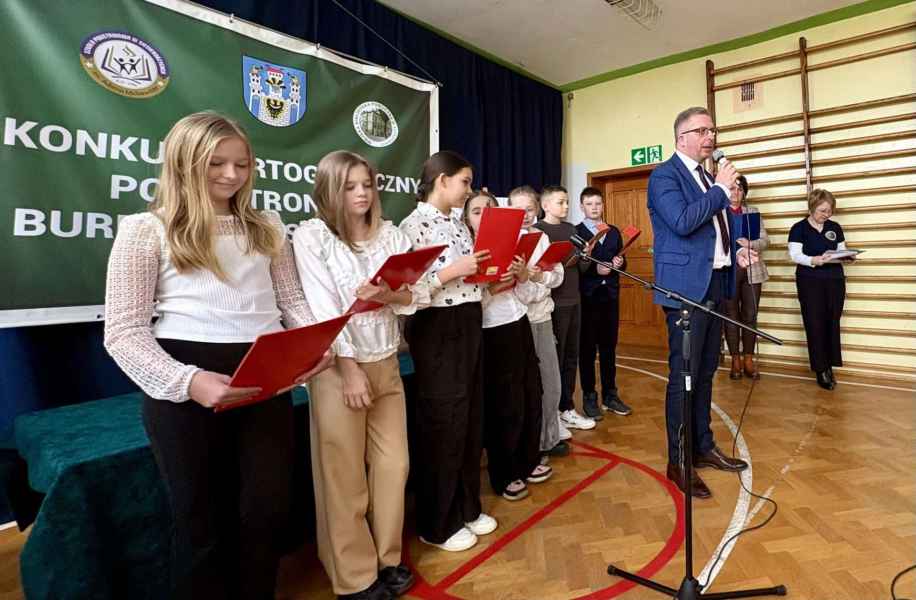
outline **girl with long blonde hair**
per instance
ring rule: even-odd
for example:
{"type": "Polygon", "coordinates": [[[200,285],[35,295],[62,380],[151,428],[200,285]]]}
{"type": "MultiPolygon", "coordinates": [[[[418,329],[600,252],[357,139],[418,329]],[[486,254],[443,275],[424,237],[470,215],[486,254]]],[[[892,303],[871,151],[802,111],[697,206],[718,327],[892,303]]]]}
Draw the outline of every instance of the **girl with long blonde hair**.
{"type": "Polygon", "coordinates": [[[401,561],[405,487],[408,473],[408,459],[405,394],[399,372],[398,349],[400,337],[397,315],[414,313],[419,296],[411,289],[390,290],[383,280],[374,285],[370,280],[389,256],[410,251],[410,239],[389,221],[383,221],[375,171],[365,158],[351,152],[335,151],[322,158],[318,165],[313,194],[319,216],[302,224],[293,235],[296,262],[308,302],[317,318],[323,320],[345,314],[357,298],[382,304],[382,308],[354,315],[334,343],[335,364],[315,378],[310,387],[311,454],[316,503],[318,553],[339,598],[383,600],[405,593],[415,581],[411,572],[401,561]]]}
{"type": "MultiPolygon", "coordinates": [[[[213,112],[188,115],[175,124],[165,139],[165,156],[156,196],[149,211],[122,219],[109,259],[106,294],[105,347],[121,368],[144,391],[143,420],[159,470],[165,482],[173,515],[171,569],[173,598],[273,598],[276,574],[288,512],[293,443],[291,398],[288,391],[264,402],[216,414],[213,407],[244,400],[261,391],[257,388],[232,388],[230,377],[257,336],[316,321],[301,290],[291,249],[278,214],[251,209],[254,158],[247,136],[235,122],[213,112]]],[[[328,364],[329,354],[316,369],[299,377],[301,383],[328,364]]]]}

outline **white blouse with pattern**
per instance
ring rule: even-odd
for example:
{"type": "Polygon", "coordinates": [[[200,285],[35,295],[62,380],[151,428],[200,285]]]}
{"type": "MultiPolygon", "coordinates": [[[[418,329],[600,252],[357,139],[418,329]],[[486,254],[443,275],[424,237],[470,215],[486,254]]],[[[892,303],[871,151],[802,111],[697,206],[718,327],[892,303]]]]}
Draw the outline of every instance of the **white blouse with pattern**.
{"type": "MultiPolygon", "coordinates": [[[[342,315],[348,310],[356,299],[356,290],[376,273],[389,256],[406,252],[412,248],[410,242],[400,230],[388,221],[384,221],[373,239],[357,245],[359,251],[354,251],[336,236],[320,218],[313,218],[300,226],[293,235],[293,244],[296,262],[307,300],[318,320],[322,321],[342,315]]],[[[379,361],[397,352],[400,340],[397,315],[407,315],[417,311],[417,300],[422,300],[422,291],[416,291],[411,285],[412,302],[408,305],[388,305],[373,311],[356,314],[352,317],[331,347],[337,356],[353,358],[360,363],[379,361]]]]}
{"type": "Polygon", "coordinates": [[[458,211],[453,211],[447,216],[427,202],[417,202],[417,207],[400,223],[400,229],[406,234],[414,249],[442,244],[448,246],[420,281],[429,297],[428,304],[434,307],[450,307],[469,302],[481,302],[482,289],[479,284],[465,283],[463,277],[456,278],[444,284],[439,279],[438,272],[460,258],[472,254],[474,245],[472,236],[467,226],[462,222],[458,211]]]}

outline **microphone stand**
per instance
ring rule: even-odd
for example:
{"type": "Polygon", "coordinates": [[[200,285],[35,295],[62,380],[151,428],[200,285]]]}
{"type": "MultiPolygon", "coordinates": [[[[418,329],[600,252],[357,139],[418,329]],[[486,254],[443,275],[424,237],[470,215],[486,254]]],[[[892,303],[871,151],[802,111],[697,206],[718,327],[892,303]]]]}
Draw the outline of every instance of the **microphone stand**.
{"type": "Polygon", "coordinates": [[[734,320],[706,306],[614,266],[610,263],[593,258],[583,250],[587,244],[581,237],[574,235],[569,239],[576,248],[576,254],[579,258],[607,268],[637,282],[648,291],[657,291],[667,298],[680,302],[680,318],[677,324],[681,330],[682,350],[682,374],[685,390],[682,401],[683,437],[682,469],[685,485],[685,575],[678,590],[610,565],[607,568],[607,573],[655,590],[678,600],[725,599],[773,595],[784,596],[788,593],[784,585],[772,587],[705,594],[700,594],[702,586],[693,574],[692,523],[692,505],[691,482],[694,468],[693,461],[692,392],[690,369],[690,321],[692,310],[696,309],[749,331],[778,345],[782,345],[782,341],[778,338],[734,320]]]}

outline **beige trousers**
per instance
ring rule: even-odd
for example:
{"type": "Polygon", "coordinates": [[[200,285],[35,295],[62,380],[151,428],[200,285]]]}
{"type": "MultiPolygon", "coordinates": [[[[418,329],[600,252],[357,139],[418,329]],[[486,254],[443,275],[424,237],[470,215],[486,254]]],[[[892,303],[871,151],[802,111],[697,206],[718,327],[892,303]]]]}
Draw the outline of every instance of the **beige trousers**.
{"type": "Polygon", "coordinates": [[[331,367],[314,378],[309,385],[310,404],[311,458],[315,492],[319,556],[338,595],[362,591],[374,582],[380,569],[400,564],[401,557],[405,486],[408,472],[408,458],[405,397],[397,355],[379,361],[359,364],[368,377],[373,406],[367,410],[353,410],[345,405],[343,399],[343,381],[338,367],[331,367]]]}

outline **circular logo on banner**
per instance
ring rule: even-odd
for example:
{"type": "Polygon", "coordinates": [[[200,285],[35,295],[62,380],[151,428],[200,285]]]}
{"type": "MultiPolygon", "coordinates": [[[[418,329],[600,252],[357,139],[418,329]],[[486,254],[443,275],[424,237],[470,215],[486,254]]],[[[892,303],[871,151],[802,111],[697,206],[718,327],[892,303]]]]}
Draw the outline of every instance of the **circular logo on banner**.
{"type": "Polygon", "coordinates": [[[393,114],[385,105],[374,101],[361,103],[353,112],[353,125],[356,132],[364,142],[373,147],[384,147],[390,145],[398,138],[398,126],[393,114]]]}
{"type": "Polygon", "coordinates": [[[114,31],[100,31],[90,35],[83,40],[80,46],[80,58],[82,66],[91,77],[99,84],[110,91],[123,96],[134,98],[147,98],[157,95],[165,89],[169,81],[169,69],[166,60],[156,48],[144,40],[129,33],[114,31]]]}
{"type": "Polygon", "coordinates": [[[827,239],[831,242],[836,240],[837,236],[835,231],[829,230],[831,231],[828,231],[824,234],[827,239]]]}

